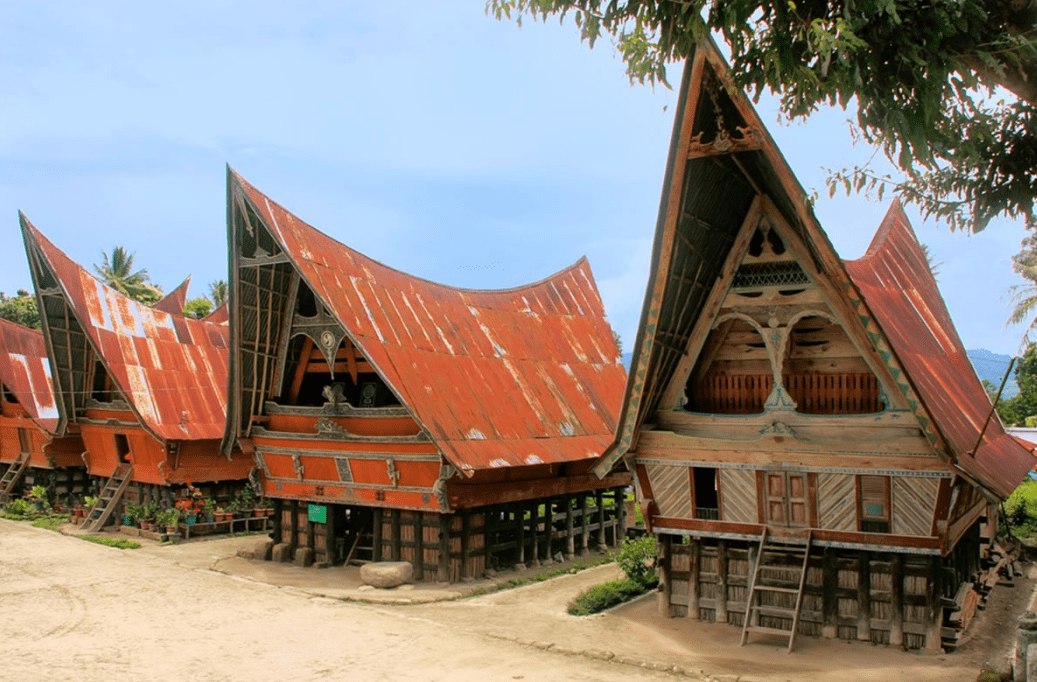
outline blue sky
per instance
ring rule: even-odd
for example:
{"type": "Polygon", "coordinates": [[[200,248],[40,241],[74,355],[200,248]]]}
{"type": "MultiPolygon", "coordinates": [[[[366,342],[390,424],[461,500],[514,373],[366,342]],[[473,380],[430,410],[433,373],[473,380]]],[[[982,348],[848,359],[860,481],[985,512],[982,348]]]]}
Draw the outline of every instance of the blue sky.
{"type": "MultiPolygon", "coordinates": [[[[622,64],[605,41],[590,51],[571,25],[498,23],[484,14],[482,0],[460,3],[224,2],[4,3],[0,8],[0,215],[7,215],[7,228],[0,227],[0,292],[31,285],[16,218],[19,208],[60,247],[85,266],[100,261],[102,251],[124,244],[167,292],[191,273],[196,296],[213,280],[226,276],[225,163],[315,227],[390,266],[447,284],[478,288],[511,287],[542,278],[588,256],[612,323],[631,349],[638,323],[677,93],[627,84],[622,64]]],[[[1001,221],[970,238],[910,213],[913,225],[940,264],[940,285],[966,347],[1015,354],[1022,330],[1003,330],[1010,285],[1021,283],[1009,267],[1024,232],[1022,225],[1001,221]]],[[[803,185],[820,193],[815,212],[844,259],[862,255],[888,206],[859,196],[828,198],[821,167],[837,168],[865,160],[872,151],[852,146],[842,110],[822,112],[804,124],[779,125],[773,100],[764,99],[757,108],[803,185]]],[[[679,84],[679,67],[673,67],[669,79],[679,84]]]]}

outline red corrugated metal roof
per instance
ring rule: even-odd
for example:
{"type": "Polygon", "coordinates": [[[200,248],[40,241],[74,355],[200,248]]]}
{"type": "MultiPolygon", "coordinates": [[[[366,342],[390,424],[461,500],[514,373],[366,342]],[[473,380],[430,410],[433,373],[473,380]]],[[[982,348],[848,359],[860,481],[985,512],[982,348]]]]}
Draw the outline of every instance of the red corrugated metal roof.
{"type": "Polygon", "coordinates": [[[152,306],[152,309],[168,313],[177,316],[183,316],[187,298],[187,294],[192,277],[188,276],[181,284],[159,301],[152,306]]]}
{"type": "Polygon", "coordinates": [[[53,389],[52,376],[42,332],[0,318],[0,380],[11,392],[37,425],[52,435],[56,431],[59,420],[59,413],[53,389]]]}
{"type": "Polygon", "coordinates": [[[304,278],[335,315],[364,354],[432,436],[447,457],[466,473],[485,468],[583,460],[598,457],[611,442],[627,376],[586,258],[541,282],[507,290],[468,290],[433,283],[390,268],[347,247],[311,227],[269,199],[232,171],[234,177],[304,278]]]}
{"type": "Polygon", "coordinates": [[[119,293],[96,279],[43,236],[29,221],[25,220],[28,238],[33,239],[60,283],[66,300],[75,312],[77,320],[96,348],[114,381],[147,428],[160,438],[170,440],[221,439],[225,424],[227,386],[228,330],[226,326],[173,315],[147,307],[119,293]]]}
{"type": "Polygon", "coordinates": [[[893,202],[866,254],[858,260],[845,262],[848,273],[875,317],[929,412],[963,468],[970,476],[1004,496],[1009,495],[1035,465],[1035,459],[1018,441],[1007,434],[996,416],[991,420],[980,447],[972,454],[991,409],[990,401],[968,358],[929,268],[927,259],[898,201],[893,202]]]}

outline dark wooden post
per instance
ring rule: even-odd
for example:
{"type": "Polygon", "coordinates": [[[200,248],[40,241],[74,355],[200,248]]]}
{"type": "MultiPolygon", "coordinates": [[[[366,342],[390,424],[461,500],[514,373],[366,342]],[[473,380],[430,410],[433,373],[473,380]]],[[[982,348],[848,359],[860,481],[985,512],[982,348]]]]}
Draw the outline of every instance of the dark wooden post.
{"type": "Polygon", "coordinates": [[[670,604],[672,591],[670,566],[671,568],[672,536],[665,534],[659,536],[659,555],[657,565],[657,570],[659,581],[658,606],[659,614],[670,618],[671,612],[670,604]]]}
{"type": "Polygon", "coordinates": [[[940,556],[930,557],[928,568],[929,572],[926,590],[926,631],[924,652],[932,654],[942,652],[942,635],[941,631],[943,618],[942,593],[942,560],[940,556]]]}
{"type": "Polygon", "coordinates": [[[493,552],[492,550],[495,533],[495,529],[497,525],[497,520],[499,512],[497,508],[494,507],[490,508],[483,508],[483,519],[484,565],[485,569],[494,569],[492,561],[493,552]]]}
{"type": "Polygon", "coordinates": [[[858,614],[857,639],[861,641],[871,641],[871,635],[870,566],[869,553],[861,550],[858,554],[857,608],[858,614]]]}
{"type": "Polygon", "coordinates": [[[903,567],[901,554],[893,554],[890,562],[891,582],[891,602],[889,646],[903,648],[904,639],[903,624],[903,567]]]}
{"type": "Polygon", "coordinates": [[[603,492],[599,489],[596,493],[596,501],[598,509],[598,534],[597,549],[602,552],[607,551],[608,548],[605,542],[605,508],[603,502],[603,492]]]}
{"type": "Polygon", "coordinates": [[[575,555],[574,521],[572,504],[573,500],[571,496],[565,497],[566,519],[566,560],[573,560],[575,555]]]}
{"type": "Polygon", "coordinates": [[[827,639],[834,639],[838,637],[838,576],[839,568],[838,557],[834,548],[825,547],[823,557],[822,590],[822,622],[821,635],[827,639]]]}
{"type": "Polygon", "coordinates": [[[289,546],[289,557],[294,559],[294,554],[298,544],[298,524],[299,502],[296,500],[292,500],[290,504],[291,520],[289,546]]]}
{"type": "Polygon", "coordinates": [[[539,543],[539,524],[540,520],[539,503],[538,499],[532,502],[532,507],[530,515],[531,548],[532,550],[532,565],[536,566],[540,564],[539,543]]]}
{"type": "Polygon", "coordinates": [[[743,615],[743,619],[748,618],[752,615],[750,626],[759,626],[759,610],[753,610],[751,601],[753,598],[750,589],[761,548],[751,541],[747,542],[747,568],[746,579],[747,601],[746,610],[743,615]]]}
{"type": "Polygon", "coordinates": [[[450,578],[450,517],[445,514],[440,514],[439,519],[439,555],[438,559],[439,577],[439,582],[449,582],[450,578]]]}
{"type": "Polygon", "coordinates": [[[469,512],[466,510],[461,512],[462,525],[461,536],[461,563],[460,576],[463,581],[471,578],[469,566],[469,547],[470,517],[469,512]]]}
{"type": "Polygon", "coordinates": [[[728,559],[727,542],[724,540],[718,540],[717,551],[718,573],[717,593],[716,602],[716,622],[721,623],[728,623],[728,612],[727,608],[728,596],[728,559]]]}
{"type": "Polygon", "coordinates": [[[274,512],[273,527],[271,533],[271,538],[275,544],[279,544],[283,542],[282,535],[282,517],[284,506],[283,500],[279,498],[274,498],[274,512]]]}
{"type": "Polygon", "coordinates": [[[699,611],[699,603],[700,587],[699,583],[700,565],[700,541],[696,538],[691,538],[689,548],[690,552],[689,561],[688,609],[687,618],[694,620],[699,620],[700,616],[699,611]]]}
{"type": "MultiPolygon", "coordinates": [[[[383,557],[382,551],[383,511],[380,507],[373,510],[373,524],[372,533],[373,555],[374,561],[381,561],[383,557]]],[[[362,528],[358,528],[357,532],[362,534],[362,528]]]]}
{"type": "Polygon", "coordinates": [[[617,523],[615,532],[614,543],[615,548],[621,547],[626,534],[626,527],[627,521],[626,517],[625,496],[624,488],[618,486],[615,491],[617,523]]]}
{"type": "Polygon", "coordinates": [[[415,551],[414,571],[416,580],[424,580],[424,540],[425,512],[419,512],[416,524],[415,551]]]}
{"type": "Polygon", "coordinates": [[[337,533],[336,514],[338,510],[337,505],[328,505],[329,511],[325,528],[326,556],[326,562],[330,565],[334,565],[338,560],[338,554],[337,550],[338,544],[336,534],[337,533]]]}
{"type": "Polygon", "coordinates": [[[525,567],[526,563],[525,556],[525,508],[521,504],[512,507],[517,524],[518,560],[518,564],[525,567]]]}
{"type": "Polygon", "coordinates": [[[397,509],[391,509],[391,561],[401,561],[401,510],[397,509]]]}
{"type": "Polygon", "coordinates": [[[588,550],[589,542],[589,534],[587,522],[587,498],[586,494],[580,494],[578,502],[578,507],[580,519],[580,553],[585,555],[588,550]]]}

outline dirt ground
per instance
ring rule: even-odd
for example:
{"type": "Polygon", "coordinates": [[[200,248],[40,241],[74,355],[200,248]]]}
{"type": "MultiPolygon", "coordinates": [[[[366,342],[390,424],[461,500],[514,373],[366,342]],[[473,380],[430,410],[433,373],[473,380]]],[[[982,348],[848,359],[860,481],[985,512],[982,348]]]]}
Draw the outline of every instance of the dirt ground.
{"type": "Polygon", "coordinates": [[[965,645],[957,653],[929,656],[865,644],[798,638],[796,652],[787,654],[781,641],[762,638],[740,648],[738,628],[659,617],[653,594],[595,617],[576,618],[565,614],[565,605],[584,588],[619,575],[613,564],[510,590],[496,591],[491,583],[407,586],[393,590],[363,589],[356,568],[307,569],[252,561],[235,556],[256,543],[257,537],[194,541],[170,547],[145,542],[140,550],[122,551],[0,519],[0,680],[340,680],[660,680],[685,678],[734,682],[791,680],[974,681],[983,669],[1004,670],[1014,637],[1015,620],[1031,601],[1034,579],[1016,579],[1015,586],[996,589],[987,609],[979,614],[965,645]]]}

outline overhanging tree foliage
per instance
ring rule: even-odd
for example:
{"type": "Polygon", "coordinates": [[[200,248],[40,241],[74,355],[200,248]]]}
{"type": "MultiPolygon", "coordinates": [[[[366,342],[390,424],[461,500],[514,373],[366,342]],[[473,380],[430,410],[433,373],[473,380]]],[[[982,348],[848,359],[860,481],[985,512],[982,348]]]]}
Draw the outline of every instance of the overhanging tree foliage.
{"type": "Polygon", "coordinates": [[[0,291],[0,317],[31,328],[40,329],[41,323],[37,302],[34,295],[23,289],[19,289],[14,297],[8,297],[0,291]]]}
{"type": "Polygon", "coordinates": [[[875,174],[868,166],[838,171],[829,178],[830,188],[882,191],[888,187],[919,206],[923,213],[944,219],[953,229],[982,230],[994,216],[1024,217],[1032,227],[1037,151],[1037,0],[546,0],[487,0],[487,12],[500,19],[571,17],[590,46],[603,35],[610,36],[625,62],[631,81],[666,84],[666,64],[687,56],[701,37],[716,32],[731,46],[733,78],[756,98],[767,89],[779,95],[783,113],[790,118],[806,117],[822,106],[857,104],[857,124],[862,140],[879,147],[905,175],[899,180],[875,174]]]}
{"type": "Polygon", "coordinates": [[[162,298],[162,292],[159,287],[151,283],[149,274],[145,268],[133,272],[134,254],[128,253],[123,246],[114,246],[110,255],[106,252],[102,252],[103,261],[100,265],[95,264],[94,269],[104,282],[114,289],[127,296],[147,305],[152,305],[162,298]]]}

